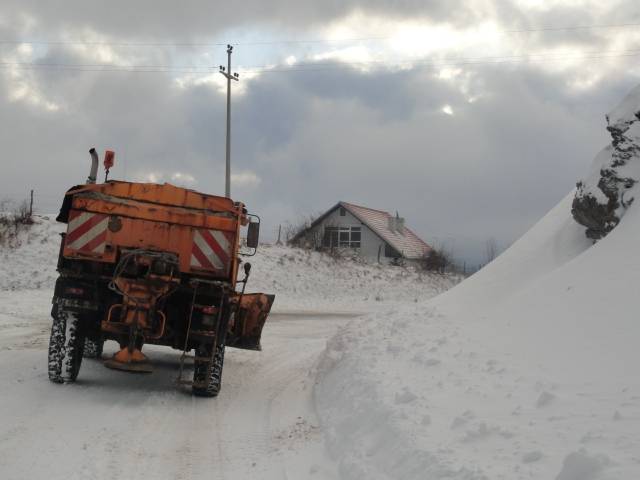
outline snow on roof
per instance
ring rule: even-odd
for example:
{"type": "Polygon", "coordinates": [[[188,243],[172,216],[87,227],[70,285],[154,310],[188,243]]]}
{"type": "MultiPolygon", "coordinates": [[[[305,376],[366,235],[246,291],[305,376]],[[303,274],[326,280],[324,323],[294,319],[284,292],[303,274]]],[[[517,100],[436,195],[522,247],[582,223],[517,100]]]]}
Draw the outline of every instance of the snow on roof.
{"type": "Polygon", "coordinates": [[[387,212],[356,205],[340,201],[337,206],[342,206],[367,226],[404,257],[410,259],[420,258],[432,248],[406,226],[402,226],[398,231],[394,231],[389,228],[389,219],[393,217],[387,212]]]}

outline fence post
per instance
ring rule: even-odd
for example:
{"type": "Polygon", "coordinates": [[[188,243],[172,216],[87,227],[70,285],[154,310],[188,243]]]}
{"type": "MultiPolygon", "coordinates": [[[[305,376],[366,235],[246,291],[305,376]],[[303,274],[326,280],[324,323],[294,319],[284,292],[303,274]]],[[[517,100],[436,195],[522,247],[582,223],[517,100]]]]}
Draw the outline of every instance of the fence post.
{"type": "Polygon", "coordinates": [[[33,205],[34,195],[34,191],[35,190],[31,189],[30,194],[30,203],[29,212],[29,216],[31,219],[33,212],[33,205]]]}

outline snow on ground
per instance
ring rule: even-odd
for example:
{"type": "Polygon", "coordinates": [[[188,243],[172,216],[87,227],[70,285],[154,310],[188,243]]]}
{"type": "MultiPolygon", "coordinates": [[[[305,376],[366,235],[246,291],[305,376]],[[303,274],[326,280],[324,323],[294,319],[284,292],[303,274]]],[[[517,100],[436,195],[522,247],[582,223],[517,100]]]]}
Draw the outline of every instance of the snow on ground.
{"type": "Polygon", "coordinates": [[[275,311],[288,310],[353,312],[369,312],[400,303],[413,303],[433,297],[450,288],[460,281],[461,277],[454,275],[425,274],[410,268],[366,264],[348,260],[336,260],[322,253],[295,248],[265,245],[261,247],[255,259],[248,259],[254,266],[248,289],[276,293],[275,311]]]}
{"type": "Polygon", "coordinates": [[[66,225],[58,223],[53,220],[56,215],[34,216],[34,224],[19,230],[17,237],[13,242],[13,248],[8,248],[0,245],[0,290],[13,290],[51,288],[57,277],[56,265],[60,243],[60,233],[65,231],[66,225]]]}
{"type": "MultiPolygon", "coordinates": [[[[351,260],[337,260],[324,254],[301,249],[270,245],[262,245],[255,257],[243,257],[253,265],[247,291],[259,291],[276,294],[275,311],[299,311],[366,312],[399,302],[413,302],[432,297],[450,288],[462,279],[456,275],[437,275],[425,274],[414,269],[365,264],[351,260]]],[[[0,257],[2,264],[0,271],[0,290],[52,289],[56,276],[56,264],[60,243],[60,234],[67,226],[53,221],[55,215],[36,217],[35,223],[29,230],[21,232],[18,239],[19,247],[12,249],[0,249],[0,257]]]]}
{"type": "MultiPolygon", "coordinates": [[[[51,322],[49,318],[60,232],[65,228],[48,217],[38,217],[28,232],[19,234],[17,248],[0,249],[0,366],[0,464],[0,479],[111,479],[120,477],[165,479],[236,478],[277,479],[339,479],[334,461],[328,457],[325,447],[325,427],[319,420],[313,395],[319,359],[338,328],[354,320],[353,312],[372,312],[432,297],[456,283],[457,277],[421,274],[402,268],[373,266],[349,262],[341,266],[328,256],[284,247],[266,246],[250,259],[254,266],[248,290],[277,294],[274,310],[264,329],[261,353],[231,349],[226,353],[222,393],[215,399],[197,399],[176,385],[179,352],[161,347],[144,347],[156,367],[152,376],[131,375],[104,368],[99,362],[85,359],[76,384],[58,385],[48,382],[46,370],[47,347],[51,322]]],[[[114,352],[115,344],[107,341],[105,358],[114,352]]]]}
{"type": "MultiPolygon", "coordinates": [[[[84,359],[77,383],[62,385],[53,384],[47,380],[46,362],[49,322],[49,292],[42,290],[0,292],[0,425],[0,479],[19,480],[143,478],[169,480],[257,478],[262,479],[304,478],[336,479],[335,468],[324,452],[323,434],[312,403],[313,370],[327,340],[346,319],[339,317],[314,317],[272,316],[263,336],[264,351],[258,352],[229,349],[226,355],[222,391],[216,399],[197,398],[174,384],[179,371],[178,352],[162,347],[145,347],[156,369],[152,375],[128,374],[107,369],[96,360],[84,359]]],[[[105,358],[117,350],[115,342],[105,344],[105,358]]],[[[193,374],[188,360],[185,376],[193,374]]]]}
{"type": "Polygon", "coordinates": [[[433,300],[384,309],[352,322],[330,341],[320,366],[321,377],[315,393],[320,418],[327,431],[327,445],[342,478],[397,479],[546,479],[571,480],[640,478],[640,384],[637,369],[640,359],[637,298],[640,261],[636,246],[640,233],[640,209],[631,209],[617,229],[593,247],[570,215],[570,195],[504,254],[464,283],[433,300]]]}
{"type": "Polygon", "coordinates": [[[513,479],[603,480],[640,478],[640,385],[636,369],[640,359],[636,297],[640,260],[636,251],[640,230],[640,210],[631,208],[617,229],[593,246],[570,216],[571,194],[505,253],[480,272],[441,296],[432,298],[455,283],[456,278],[421,275],[410,270],[350,263],[345,267],[318,253],[267,245],[254,258],[249,290],[276,293],[275,314],[265,328],[264,352],[233,351],[226,357],[224,389],[218,400],[199,402],[172,385],[177,368],[176,353],[165,349],[149,350],[160,366],[151,377],[132,377],[106,370],[94,361],[85,363],[77,385],[50,385],[45,371],[49,305],[61,226],[41,218],[17,250],[3,253],[0,274],[0,363],[13,365],[1,373],[0,411],[13,412],[0,423],[0,473],[3,478],[85,478],[110,478],[131,470],[152,472],[155,478],[203,478],[212,472],[225,478],[513,479]],[[51,459],[67,448],[82,452],[69,464],[54,464],[51,459]],[[323,312],[343,312],[337,316],[318,316],[323,312]],[[357,318],[346,316],[347,312],[367,313],[357,318]],[[33,462],[33,451],[47,453],[33,462]],[[119,442],[130,437],[130,447],[119,442]]]}

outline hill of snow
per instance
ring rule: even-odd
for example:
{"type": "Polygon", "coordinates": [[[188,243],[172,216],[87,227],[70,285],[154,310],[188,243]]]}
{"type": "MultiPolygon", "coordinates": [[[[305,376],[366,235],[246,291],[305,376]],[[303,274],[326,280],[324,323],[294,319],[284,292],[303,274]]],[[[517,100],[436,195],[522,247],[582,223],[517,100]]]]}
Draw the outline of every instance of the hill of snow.
{"type": "MultiPolygon", "coordinates": [[[[396,302],[416,302],[430,298],[450,288],[460,281],[461,277],[454,275],[427,274],[407,268],[365,264],[347,259],[337,260],[322,253],[282,246],[262,245],[255,257],[244,257],[254,265],[246,291],[260,291],[277,294],[274,311],[368,312],[396,302]]],[[[2,264],[0,271],[0,290],[42,289],[52,292],[56,276],[56,265],[60,243],[60,234],[66,226],[55,221],[52,216],[35,217],[34,225],[20,232],[13,248],[0,248],[0,260],[2,264]]]]}
{"type": "Polygon", "coordinates": [[[640,263],[637,246],[640,235],[640,209],[631,207],[615,230],[594,246],[585,238],[584,229],[571,219],[571,194],[505,253],[479,273],[434,300],[379,312],[354,322],[331,341],[320,367],[321,380],[315,391],[320,418],[328,427],[328,444],[344,478],[409,479],[520,479],[531,478],[567,480],[640,478],[640,385],[636,366],[640,363],[640,327],[637,298],[640,263]]]}

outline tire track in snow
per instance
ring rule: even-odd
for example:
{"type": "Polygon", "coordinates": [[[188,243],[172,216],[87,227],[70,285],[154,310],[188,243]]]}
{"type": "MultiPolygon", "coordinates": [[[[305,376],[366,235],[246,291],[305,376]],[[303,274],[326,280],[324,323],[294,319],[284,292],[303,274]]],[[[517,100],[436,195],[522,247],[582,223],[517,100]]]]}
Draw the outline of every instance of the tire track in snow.
{"type": "MultiPolygon", "coordinates": [[[[174,386],[179,354],[166,348],[150,348],[147,353],[155,361],[156,372],[151,375],[133,375],[106,369],[98,362],[85,359],[77,384],[53,385],[46,380],[46,343],[35,348],[0,352],[0,362],[14,367],[0,372],[0,382],[11,387],[0,392],[0,410],[13,412],[0,425],[0,478],[66,479],[107,478],[257,478],[266,479],[303,478],[309,474],[308,457],[298,458],[298,451],[307,454],[304,436],[295,440],[294,448],[277,438],[281,431],[296,428],[296,419],[302,416],[312,423],[315,416],[309,392],[300,386],[309,380],[309,372],[328,339],[341,321],[327,318],[292,319],[288,318],[266,326],[262,353],[230,349],[227,355],[221,395],[213,400],[196,398],[174,386]],[[291,473],[291,468],[301,470],[303,475],[291,473]]],[[[105,357],[115,350],[115,345],[108,342],[105,357]]],[[[23,332],[22,342],[33,337],[30,332],[23,332]]],[[[34,334],[46,338],[46,334],[34,334]]]]}

